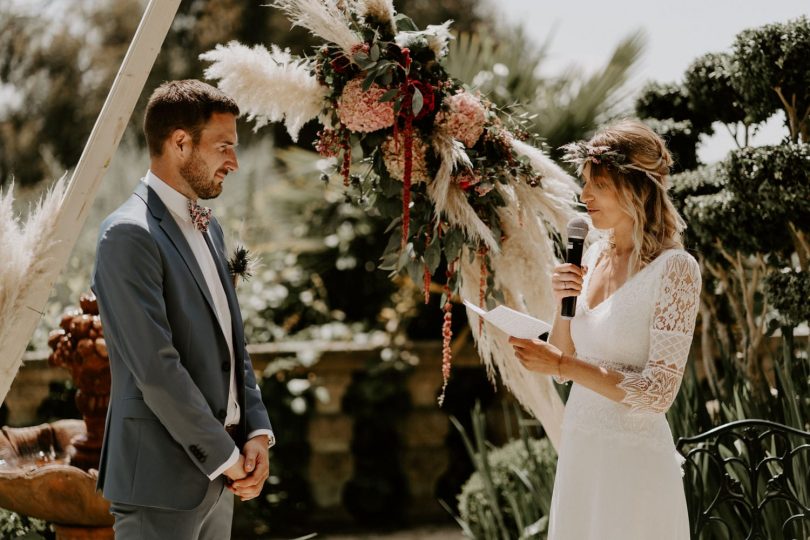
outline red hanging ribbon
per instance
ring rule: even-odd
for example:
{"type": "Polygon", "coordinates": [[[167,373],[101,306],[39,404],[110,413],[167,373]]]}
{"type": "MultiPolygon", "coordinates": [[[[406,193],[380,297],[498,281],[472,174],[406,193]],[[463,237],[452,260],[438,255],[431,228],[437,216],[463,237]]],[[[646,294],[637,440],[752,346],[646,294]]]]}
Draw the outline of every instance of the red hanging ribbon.
{"type": "Polygon", "coordinates": [[[403,185],[402,205],[403,210],[401,247],[404,248],[407,244],[409,233],[410,211],[412,170],[413,160],[413,141],[412,124],[413,116],[411,112],[407,112],[406,116],[404,132],[404,162],[403,185]]]}
{"type": "Polygon", "coordinates": [[[403,48],[402,50],[405,73],[403,82],[401,87],[402,103],[405,107],[404,113],[405,123],[403,132],[404,144],[404,161],[402,207],[402,227],[401,248],[404,249],[407,243],[409,235],[410,213],[411,186],[413,159],[413,112],[412,99],[407,99],[410,95],[410,88],[409,71],[411,62],[409,49],[403,48]]]}
{"type": "MultiPolygon", "coordinates": [[[[426,263],[424,266],[423,287],[424,285],[424,303],[427,305],[429,302],[430,295],[431,273],[428,265],[426,263]]],[[[430,223],[425,233],[425,251],[427,251],[429,245],[431,240],[430,229],[430,223]]]]}

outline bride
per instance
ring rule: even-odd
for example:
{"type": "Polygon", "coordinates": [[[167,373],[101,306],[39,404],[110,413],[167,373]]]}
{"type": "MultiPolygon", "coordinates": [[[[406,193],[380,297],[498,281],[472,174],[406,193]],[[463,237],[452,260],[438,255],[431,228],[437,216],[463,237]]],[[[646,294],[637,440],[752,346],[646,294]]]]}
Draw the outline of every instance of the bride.
{"type": "Polygon", "coordinates": [[[526,368],[574,383],[565,409],[550,519],[549,540],[688,540],[689,526],[679,460],[665,416],[679,389],[694,330],[701,283],[698,264],[682,247],[680,234],[685,225],[667,195],[671,156],[662,139],[640,121],[624,120],[601,130],[589,141],[567,145],[567,159],[578,164],[584,183],[581,197],[596,229],[609,231],[606,237],[593,243],[584,254],[582,268],[568,263],[556,267],[551,282],[559,306],[561,298],[577,296],[576,316],[571,320],[562,319],[558,309],[549,342],[511,338],[515,353],[526,368]]]}

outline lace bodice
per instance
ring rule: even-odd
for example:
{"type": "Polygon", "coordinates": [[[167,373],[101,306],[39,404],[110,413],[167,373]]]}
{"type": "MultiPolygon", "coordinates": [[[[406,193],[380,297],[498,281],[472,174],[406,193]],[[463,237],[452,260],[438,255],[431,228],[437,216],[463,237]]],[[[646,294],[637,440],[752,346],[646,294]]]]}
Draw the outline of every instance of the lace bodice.
{"type": "MultiPolygon", "coordinates": [[[[666,413],[674,400],[680,386],[692,339],[699,301],[701,282],[698,264],[693,257],[683,250],[667,250],[629,279],[614,293],[592,309],[587,303],[590,273],[585,277],[582,292],[578,299],[577,314],[570,325],[577,356],[585,360],[620,372],[623,378],[618,386],[626,392],[623,403],[634,412],[666,413]]],[[[593,269],[605,245],[604,240],[593,244],[586,253],[583,263],[593,269]]]]}

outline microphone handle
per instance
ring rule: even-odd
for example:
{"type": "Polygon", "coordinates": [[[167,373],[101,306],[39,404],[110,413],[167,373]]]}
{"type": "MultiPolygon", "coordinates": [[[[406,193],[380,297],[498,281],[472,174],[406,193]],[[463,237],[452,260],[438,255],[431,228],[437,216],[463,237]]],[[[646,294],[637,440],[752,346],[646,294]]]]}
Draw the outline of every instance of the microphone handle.
{"type": "MultiPolygon", "coordinates": [[[[569,238],[566,257],[566,262],[580,266],[581,264],[583,251],[584,239],[578,238],[569,238]]],[[[561,313],[561,317],[564,319],[571,319],[575,316],[577,297],[574,296],[570,297],[562,298],[561,313]]]]}

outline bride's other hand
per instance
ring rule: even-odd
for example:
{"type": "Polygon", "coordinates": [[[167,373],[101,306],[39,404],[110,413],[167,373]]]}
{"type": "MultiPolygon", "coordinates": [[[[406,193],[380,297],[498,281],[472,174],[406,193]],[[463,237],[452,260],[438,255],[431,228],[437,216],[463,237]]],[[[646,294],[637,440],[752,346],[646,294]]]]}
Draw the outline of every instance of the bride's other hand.
{"type": "Polygon", "coordinates": [[[563,355],[562,351],[553,345],[540,340],[523,339],[514,337],[510,337],[509,342],[513,347],[516,356],[526,369],[544,374],[561,377],[561,373],[560,368],[563,355]]]}
{"type": "Polygon", "coordinates": [[[584,277],[588,271],[588,267],[581,267],[570,263],[567,263],[556,266],[552,275],[552,288],[556,302],[559,303],[563,298],[580,296],[584,277]]]}

